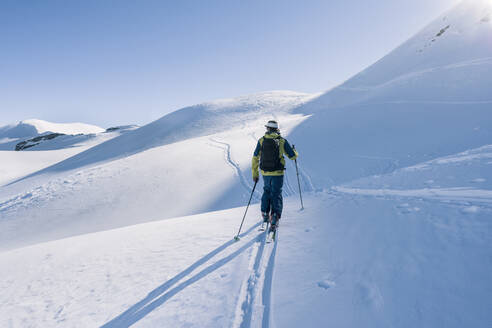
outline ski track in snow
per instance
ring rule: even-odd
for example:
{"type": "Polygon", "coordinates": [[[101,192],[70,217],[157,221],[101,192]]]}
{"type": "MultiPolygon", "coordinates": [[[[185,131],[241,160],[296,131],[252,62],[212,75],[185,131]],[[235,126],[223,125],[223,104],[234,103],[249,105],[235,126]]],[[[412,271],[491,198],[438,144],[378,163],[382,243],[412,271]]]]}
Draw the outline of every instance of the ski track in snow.
{"type": "MultiPolygon", "coordinates": [[[[19,194],[0,202],[0,213],[5,214],[10,213],[14,213],[20,209],[26,208],[43,206],[45,203],[55,199],[60,199],[70,193],[76,193],[85,185],[91,185],[97,179],[111,179],[129,169],[127,168],[122,168],[116,171],[110,171],[101,166],[98,166],[81,170],[64,177],[59,177],[43,184],[35,187],[23,193],[19,194]]],[[[68,210],[65,208],[57,208],[52,210],[68,210]]]]}
{"type": "MultiPolygon", "coordinates": [[[[193,274],[197,269],[206,265],[216,256],[230,247],[238,243],[234,240],[230,240],[213,250],[167,281],[152,291],[144,298],[108,322],[101,326],[105,328],[128,327],[138,322],[184,289],[219,269],[249,249],[251,250],[250,256],[254,266],[245,273],[246,277],[237,301],[237,307],[232,327],[248,328],[260,326],[266,328],[270,327],[271,305],[271,297],[275,258],[277,248],[278,238],[273,242],[273,246],[269,252],[270,247],[266,246],[267,232],[262,232],[249,240],[243,245],[228,255],[207,266],[198,272],[193,274]]],[[[245,237],[259,227],[260,223],[257,223],[241,234],[240,237],[245,237]]]]}
{"type": "Polygon", "coordinates": [[[293,195],[296,193],[291,184],[289,179],[289,175],[286,171],[284,175],[284,180],[286,188],[283,190],[283,194],[288,197],[293,195]]]}
{"type": "MultiPolygon", "coordinates": [[[[192,275],[198,268],[205,265],[217,255],[237,243],[235,240],[229,240],[192,264],[187,268],[149,293],[146,297],[132,306],[128,309],[105,324],[101,326],[106,328],[113,327],[128,327],[139,321],[190,285],[198,281],[219,269],[237,257],[262,239],[263,234],[259,234],[247,242],[242,246],[230,254],[209,265],[197,273],[192,275]],[[170,289],[180,281],[183,281],[175,287],[170,289]],[[182,280],[188,277],[186,280],[182,280]]],[[[257,223],[241,234],[240,237],[245,237],[257,228],[261,223],[257,223]]]]}
{"type": "MultiPolygon", "coordinates": [[[[232,158],[231,151],[231,144],[221,141],[219,141],[213,138],[209,138],[209,140],[216,144],[219,148],[225,150],[225,158],[227,162],[236,172],[240,179],[241,183],[248,192],[249,193],[252,188],[249,184],[240,167],[232,158]]],[[[289,175],[286,171],[284,178],[285,187],[283,191],[284,196],[288,197],[296,194],[297,193],[295,189],[290,182],[289,175]]],[[[309,178],[303,175],[308,183],[309,191],[315,190],[309,178]]],[[[254,198],[257,202],[261,199],[261,195],[260,191],[256,190],[254,198]]],[[[256,140],[254,134],[249,134],[256,140]]],[[[212,145],[210,146],[217,147],[212,145]]]]}
{"type": "MultiPolygon", "coordinates": [[[[356,86],[357,87],[343,86],[338,87],[340,90],[357,91],[365,92],[384,88],[413,78],[420,77],[427,74],[433,73],[437,71],[450,70],[470,66],[484,65],[488,65],[492,64],[492,57],[485,57],[483,58],[479,58],[477,59],[464,61],[442,66],[438,66],[408,73],[401,75],[389,80],[376,85],[356,86]]],[[[477,102],[480,103],[490,103],[490,100],[485,102],[477,102]]],[[[462,101],[457,103],[463,103],[462,101]]],[[[477,103],[476,101],[471,103],[477,103]]]]}
{"type": "Polygon", "coordinates": [[[268,328],[270,323],[271,295],[275,257],[278,240],[273,241],[273,248],[268,252],[269,247],[266,246],[267,232],[264,232],[259,238],[255,245],[256,252],[251,253],[254,254],[253,266],[247,279],[242,286],[233,327],[245,328],[256,327],[260,326],[260,322],[262,328],[268,328]]]}
{"type": "Polygon", "coordinates": [[[315,185],[313,184],[311,176],[297,163],[298,164],[298,168],[300,179],[301,187],[302,189],[307,191],[311,191],[311,192],[316,190],[315,185]],[[303,189],[302,186],[302,185],[303,181],[305,186],[306,185],[303,189]]]}
{"type": "MultiPolygon", "coordinates": [[[[231,148],[230,144],[225,142],[219,141],[213,138],[209,138],[210,141],[216,144],[216,147],[212,144],[210,145],[224,150],[225,154],[225,159],[228,164],[235,170],[236,174],[239,178],[241,183],[246,190],[248,194],[251,192],[252,188],[248,182],[241,169],[239,164],[235,162],[232,158],[231,152],[231,148]]],[[[261,198],[260,192],[256,189],[253,198],[258,202],[261,198]]]]}
{"type": "Polygon", "coordinates": [[[382,197],[386,199],[391,198],[417,198],[423,200],[435,200],[458,205],[469,205],[472,203],[480,204],[480,206],[492,208],[492,190],[486,190],[467,188],[437,188],[415,189],[406,190],[390,189],[373,189],[351,188],[336,186],[331,189],[336,193],[348,194],[355,196],[367,196],[382,197]]]}

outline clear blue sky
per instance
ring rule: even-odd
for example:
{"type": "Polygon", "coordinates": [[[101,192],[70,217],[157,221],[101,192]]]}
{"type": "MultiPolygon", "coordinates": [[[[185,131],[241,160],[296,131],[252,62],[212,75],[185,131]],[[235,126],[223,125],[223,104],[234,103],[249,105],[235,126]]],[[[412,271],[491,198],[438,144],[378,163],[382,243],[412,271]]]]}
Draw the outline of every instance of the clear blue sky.
{"type": "Polygon", "coordinates": [[[452,7],[459,0],[351,0],[339,1],[317,0],[240,0],[111,1],[107,0],[59,1],[31,1],[1,0],[0,5],[0,125],[30,118],[37,118],[57,122],[85,122],[107,127],[112,125],[132,123],[145,124],[181,107],[215,99],[271,90],[292,90],[306,92],[320,92],[340,83],[377,60],[411,36],[444,11],[452,7]]]}

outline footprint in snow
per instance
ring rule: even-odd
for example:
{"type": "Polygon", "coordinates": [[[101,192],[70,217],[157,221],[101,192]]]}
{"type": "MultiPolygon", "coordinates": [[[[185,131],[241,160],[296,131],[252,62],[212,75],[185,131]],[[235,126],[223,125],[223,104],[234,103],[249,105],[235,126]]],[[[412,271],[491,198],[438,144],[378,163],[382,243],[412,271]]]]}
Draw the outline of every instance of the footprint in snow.
{"type": "Polygon", "coordinates": [[[478,213],[480,211],[480,207],[476,206],[469,206],[467,207],[466,207],[461,210],[463,213],[470,214],[478,213]]]}
{"type": "Polygon", "coordinates": [[[380,308],[384,305],[384,300],[378,286],[373,284],[357,283],[354,289],[354,304],[361,306],[380,308]]]}
{"type": "Polygon", "coordinates": [[[419,207],[413,207],[409,204],[408,203],[404,203],[396,206],[396,208],[400,210],[399,214],[408,214],[413,212],[417,212],[421,210],[420,209],[419,207]]]}
{"type": "Polygon", "coordinates": [[[325,290],[336,286],[336,283],[333,281],[329,279],[325,279],[321,281],[320,281],[317,283],[318,287],[325,289],[325,290]]]}
{"type": "Polygon", "coordinates": [[[31,197],[34,195],[31,193],[27,193],[20,198],[22,199],[26,199],[31,197]]]}

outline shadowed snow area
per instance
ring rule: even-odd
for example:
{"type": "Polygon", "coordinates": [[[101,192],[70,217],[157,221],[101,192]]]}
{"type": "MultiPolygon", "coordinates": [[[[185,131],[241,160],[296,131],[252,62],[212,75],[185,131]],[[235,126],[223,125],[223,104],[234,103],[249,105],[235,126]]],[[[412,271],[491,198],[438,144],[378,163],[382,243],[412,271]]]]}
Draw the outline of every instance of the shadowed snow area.
{"type": "Polygon", "coordinates": [[[492,261],[492,92],[492,42],[492,1],[466,1],[446,13],[381,60],[338,87],[319,95],[277,91],[216,101],[181,109],[145,126],[95,145],[60,149],[49,152],[0,152],[0,185],[0,207],[0,326],[85,327],[265,327],[488,327],[492,321],[492,261]],[[303,192],[305,209],[301,211],[295,165],[287,159],[284,183],[284,209],[276,241],[271,243],[259,229],[262,180],[252,194],[251,157],[257,141],[264,133],[264,123],[277,118],[283,135],[299,150],[299,183],[303,192]],[[253,198],[238,242],[233,241],[251,193],[253,198]]]}

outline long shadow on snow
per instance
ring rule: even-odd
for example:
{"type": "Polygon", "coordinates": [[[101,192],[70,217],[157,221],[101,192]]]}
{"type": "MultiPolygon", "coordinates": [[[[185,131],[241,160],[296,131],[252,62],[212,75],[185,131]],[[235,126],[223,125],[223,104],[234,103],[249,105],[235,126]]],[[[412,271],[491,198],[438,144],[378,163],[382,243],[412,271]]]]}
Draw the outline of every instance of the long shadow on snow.
{"type": "Polygon", "coordinates": [[[265,246],[266,239],[266,235],[260,236],[261,240],[260,246],[256,255],[252,273],[248,280],[248,286],[247,290],[248,296],[244,301],[241,307],[244,313],[243,320],[239,328],[247,328],[251,327],[251,323],[252,319],[253,309],[256,292],[256,288],[258,285],[257,279],[261,276],[260,269],[261,262],[265,246]]]}
{"type": "Polygon", "coordinates": [[[272,292],[273,277],[275,260],[276,253],[278,242],[277,240],[271,253],[267,266],[265,273],[265,277],[264,286],[262,292],[262,297],[264,309],[262,319],[262,328],[268,328],[270,325],[271,296],[272,292]]]}
{"type": "MultiPolygon", "coordinates": [[[[202,270],[190,278],[180,284],[168,292],[165,292],[183,278],[192,273],[195,269],[235,243],[235,240],[230,240],[212,251],[166,282],[152,291],[143,299],[113,319],[102,326],[106,328],[113,327],[128,327],[140,320],[175,295],[188,286],[205,277],[209,274],[213,272],[232,260],[243,252],[256,242],[261,235],[250,241],[234,252],[202,270]]],[[[244,237],[259,226],[261,222],[258,222],[239,236],[244,237]]]]}
{"type": "MultiPolygon", "coordinates": [[[[258,285],[257,279],[259,279],[261,275],[260,266],[262,261],[266,240],[266,235],[264,235],[256,256],[252,274],[248,280],[248,294],[241,307],[243,311],[243,320],[241,323],[240,328],[250,328],[252,323],[253,315],[253,311],[255,306],[254,301],[258,299],[256,294],[260,292],[256,289],[258,285]]],[[[275,259],[278,241],[275,241],[273,250],[271,251],[264,274],[264,279],[263,286],[261,291],[263,311],[262,320],[262,328],[268,328],[270,324],[270,319],[271,297],[273,278],[275,259]]]]}

